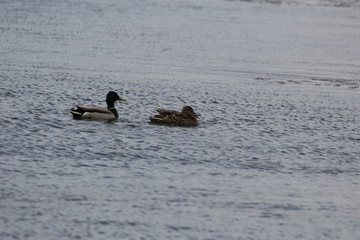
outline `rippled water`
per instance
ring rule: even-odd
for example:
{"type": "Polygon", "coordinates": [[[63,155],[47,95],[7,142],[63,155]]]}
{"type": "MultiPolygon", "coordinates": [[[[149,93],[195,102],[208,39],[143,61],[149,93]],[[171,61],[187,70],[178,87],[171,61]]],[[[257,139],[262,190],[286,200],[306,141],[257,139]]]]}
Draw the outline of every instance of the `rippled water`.
{"type": "Polygon", "coordinates": [[[360,195],[359,191],[360,167],[360,62],[360,15],[357,1],[276,1],[226,1],[167,1],[163,0],[141,1],[90,0],[78,1],[0,1],[0,95],[1,99],[0,136],[0,239],[360,239],[360,195]],[[104,106],[106,92],[116,90],[127,102],[115,103],[121,118],[114,122],[74,121],[68,111],[76,104],[94,104],[104,106]],[[185,128],[150,125],[147,118],[159,107],[181,110],[183,105],[191,105],[201,116],[199,127],[185,128]]]}

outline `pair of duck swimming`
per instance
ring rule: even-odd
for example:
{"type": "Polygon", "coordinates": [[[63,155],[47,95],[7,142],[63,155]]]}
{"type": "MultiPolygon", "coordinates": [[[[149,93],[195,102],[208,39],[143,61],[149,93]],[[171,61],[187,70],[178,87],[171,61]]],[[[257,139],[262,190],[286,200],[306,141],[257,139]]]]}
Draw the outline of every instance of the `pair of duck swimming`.
{"type": "MultiPolygon", "coordinates": [[[[74,119],[93,120],[114,120],[118,118],[118,113],[114,105],[115,101],[125,101],[125,99],[120,97],[116,92],[110,91],[106,97],[107,108],[100,107],[96,106],[76,106],[76,108],[72,108],[70,112],[73,116],[74,119]]],[[[162,109],[157,109],[158,114],[149,117],[151,123],[179,126],[198,126],[198,119],[199,115],[194,112],[193,108],[189,106],[184,106],[181,112],[176,111],[172,110],[162,109]]]]}

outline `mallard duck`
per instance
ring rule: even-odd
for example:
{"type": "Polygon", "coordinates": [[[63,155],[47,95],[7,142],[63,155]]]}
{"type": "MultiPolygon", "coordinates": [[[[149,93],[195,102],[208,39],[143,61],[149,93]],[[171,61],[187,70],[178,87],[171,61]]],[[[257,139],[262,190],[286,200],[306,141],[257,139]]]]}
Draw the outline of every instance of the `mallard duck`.
{"type": "Polygon", "coordinates": [[[167,125],[181,126],[188,127],[192,126],[196,126],[199,124],[198,123],[197,119],[199,115],[194,112],[193,108],[189,106],[184,106],[181,112],[176,111],[172,110],[162,109],[157,109],[158,114],[150,117],[150,123],[164,124],[167,125]]]}
{"type": "Polygon", "coordinates": [[[113,91],[111,91],[107,94],[106,98],[107,108],[100,107],[96,106],[76,106],[76,108],[72,108],[70,112],[73,116],[74,119],[95,120],[113,120],[118,118],[118,113],[114,105],[115,101],[119,100],[120,101],[124,101],[126,100],[120,97],[119,97],[117,93],[113,91]]]}

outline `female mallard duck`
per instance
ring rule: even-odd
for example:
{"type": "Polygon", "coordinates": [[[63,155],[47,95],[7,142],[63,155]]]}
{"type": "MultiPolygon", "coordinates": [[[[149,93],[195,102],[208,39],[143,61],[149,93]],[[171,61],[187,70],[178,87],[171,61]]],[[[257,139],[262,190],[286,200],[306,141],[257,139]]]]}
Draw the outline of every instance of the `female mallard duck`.
{"type": "Polygon", "coordinates": [[[76,108],[72,108],[70,112],[73,116],[74,119],[95,120],[113,120],[118,118],[118,113],[114,106],[115,101],[120,100],[120,101],[124,101],[126,100],[120,97],[119,97],[117,93],[113,91],[111,91],[107,94],[106,98],[107,108],[100,107],[96,106],[76,106],[76,108]]]}
{"type": "Polygon", "coordinates": [[[181,112],[176,111],[172,110],[162,109],[156,109],[159,114],[152,116],[149,118],[151,123],[152,123],[171,125],[188,127],[192,126],[196,126],[199,124],[198,123],[197,119],[199,115],[194,112],[193,108],[189,106],[184,106],[181,112]]]}

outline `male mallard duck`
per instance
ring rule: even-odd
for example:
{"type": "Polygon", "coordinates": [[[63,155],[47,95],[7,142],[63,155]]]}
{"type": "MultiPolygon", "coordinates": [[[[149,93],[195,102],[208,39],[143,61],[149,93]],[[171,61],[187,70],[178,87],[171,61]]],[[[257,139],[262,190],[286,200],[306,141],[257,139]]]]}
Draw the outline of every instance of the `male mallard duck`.
{"type": "Polygon", "coordinates": [[[184,106],[181,112],[176,111],[172,110],[162,109],[156,109],[159,114],[152,116],[149,118],[151,123],[152,123],[171,125],[188,127],[192,126],[196,126],[199,124],[198,123],[197,119],[199,115],[194,112],[193,108],[189,106],[184,106]]]}
{"type": "Polygon", "coordinates": [[[119,97],[117,93],[113,91],[111,91],[107,94],[106,98],[107,108],[100,107],[96,106],[76,106],[76,108],[72,108],[70,112],[73,116],[74,119],[95,120],[113,120],[118,118],[118,113],[114,106],[115,101],[120,100],[120,101],[124,101],[126,100],[120,97],[119,97]]]}

